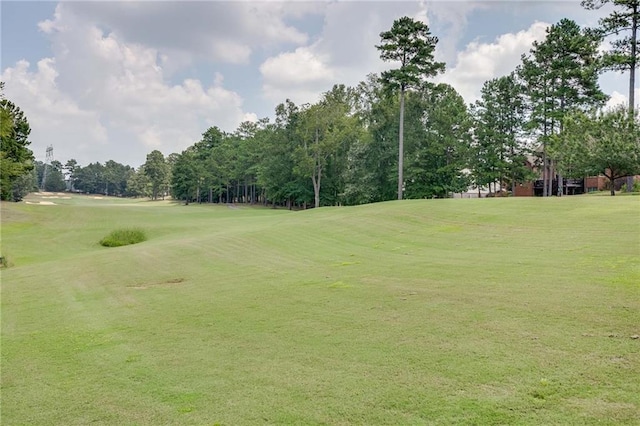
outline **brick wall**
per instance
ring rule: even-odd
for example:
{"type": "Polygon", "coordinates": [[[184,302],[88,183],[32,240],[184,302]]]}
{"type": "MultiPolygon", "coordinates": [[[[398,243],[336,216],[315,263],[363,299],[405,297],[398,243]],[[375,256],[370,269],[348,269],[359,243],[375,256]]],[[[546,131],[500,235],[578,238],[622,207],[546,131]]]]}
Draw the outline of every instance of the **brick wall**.
{"type": "Polygon", "coordinates": [[[593,176],[585,178],[585,191],[588,192],[596,190],[601,191],[605,189],[605,184],[607,179],[603,176],[593,176]]]}
{"type": "Polygon", "coordinates": [[[515,191],[514,196],[533,196],[534,194],[533,183],[531,182],[526,182],[528,183],[518,184],[515,187],[515,191]]]}

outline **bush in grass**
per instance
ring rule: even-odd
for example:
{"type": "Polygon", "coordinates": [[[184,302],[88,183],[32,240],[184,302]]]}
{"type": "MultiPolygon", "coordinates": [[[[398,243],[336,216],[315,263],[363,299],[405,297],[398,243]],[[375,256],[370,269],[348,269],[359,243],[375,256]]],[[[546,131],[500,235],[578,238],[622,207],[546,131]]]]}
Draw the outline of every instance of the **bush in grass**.
{"type": "MultiPolygon", "coordinates": [[[[634,182],[631,193],[632,192],[640,192],[640,180],[634,182]]],[[[621,188],[621,192],[627,192],[627,187],[626,183],[624,184],[623,184],[621,188]]]]}
{"type": "Polygon", "coordinates": [[[100,243],[102,246],[111,247],[115,247],[139,243],[147,239],[145,232],[143,230],[136,228],[131,228],[129,229],[121,229],[115,230],[101,240],[100,243]]]}

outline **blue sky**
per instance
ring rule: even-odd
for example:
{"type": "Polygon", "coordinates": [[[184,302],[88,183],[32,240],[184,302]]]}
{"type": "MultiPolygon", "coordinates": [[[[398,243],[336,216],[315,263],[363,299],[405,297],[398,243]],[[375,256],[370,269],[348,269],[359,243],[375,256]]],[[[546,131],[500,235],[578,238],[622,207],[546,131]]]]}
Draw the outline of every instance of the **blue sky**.
{"type": "MultiPolygon", "coordinates": [[[[447,63],[447,71],[436,80],[453,85],[469,104],[477,99],[484,81],[511,72],[535,40],[543,40],[546,27],[568,17],[583,26],[593,26],[608,10],[584,11],[578,1],[417,1],[409,2],[369,1],[284,2],[266,1],[205,1],[185,2],[151,1],[95,2],[90,1],[52,2],[1,1],[1,80],[5,82],[5,95],[24,110],[32,127],[31,147],[38,160],[43,160],[47,145],[53,145],[55,158],[63,163],[74,157],[81,165],[110,159],[136,167],[145,162],[145,155],[156,148],[167,155],[192,145],[209,126],[215,125],[232,132],[241,121],[272,116],[275,106],[290,97],[295,103],[314,102],[323,91],[329,90],[335,82],[354,86],[372,72],[379,72],[392,66],[381,61],[375,48],[381,31],[389,29],[393,20],[405,15],[424,20],[439,39],[436,58],[447,63]]],[[[611,104],[626,101],[628,75],[609,73],[601,77],[601,88],[612,97],[611,104]]]]}

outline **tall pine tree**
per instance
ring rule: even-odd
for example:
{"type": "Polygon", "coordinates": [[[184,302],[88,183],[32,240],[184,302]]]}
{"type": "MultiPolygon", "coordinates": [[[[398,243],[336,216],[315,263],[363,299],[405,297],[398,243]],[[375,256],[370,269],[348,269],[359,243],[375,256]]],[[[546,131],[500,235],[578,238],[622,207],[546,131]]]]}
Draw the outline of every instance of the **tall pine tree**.
{"type": "Polygon", "coordinates": [[[429,27],[424,23],[405,16],[394,21],[391,30],[380,33],[381,43],[377,47],[383,60],[399,63],[400,67],[382,73],[382,79],[389,88],[400,90],[400,106],[398,172],[398,200],[402,199],[403,184],[404,140],[404,119],[405,93],[407,89],[418,87],[423,84],[426,78],[435,76],[439,73],[444,72],[445,64],[441,62],[436,62],[434,58],[435,47],[438,41],[437,37],[431,35],[429,27]]]}
{"type": "MultiPolygon", "coordinates": [[[[529,56],[523,55],[522,65],[519,69],[519,75],[523,82],[529,105],[529,127],[538,137],[542,149],[544,196],[552,195],[552,182],[555,172],[553,160],[548,155],[548,146],[553,137],[562,131],[563,119],[568,112],[575,109],[585,110],[602,105],[608,98],[600,89],[598,82],[599,61],[598,50],[602,36],[590,30],[581,29],[573,20],[564,19],[548,28],[545,40],[539,43],[535,42],[529,56]]],[[[558,195],[562,194],[562,185],[559,185],[558,195]]],[[[557,176],[558,182],[562,184],[562,176],[557,176]]]]}

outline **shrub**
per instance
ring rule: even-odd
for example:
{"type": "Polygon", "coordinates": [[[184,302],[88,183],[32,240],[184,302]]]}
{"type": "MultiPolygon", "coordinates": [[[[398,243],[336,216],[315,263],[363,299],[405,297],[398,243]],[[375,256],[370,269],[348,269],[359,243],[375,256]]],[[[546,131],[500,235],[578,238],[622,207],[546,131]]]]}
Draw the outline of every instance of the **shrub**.
{"type": "MultiPolygon", "coordinates": [[[[631,193],[632,192],[640,192],[640,180],[636,180],[633,185],[631,193]]],[[[621,190],[623,192],[627,192],[627,187],[626,183],[622,185],[621,190]]]]}
{"type": "Polygon", "coordinates": [[[131,228],[127,229],[120,229],[112,231],[110,234],[103,238],[100,242],[101,245],[107,247],[115,247],[127,245],[134,244],[145,241],[147,238],[145,233],[143,230],[136,228],[131,228]]]}
{"type": "Polygon", "coordinates": [[[509,197],[510,195],[509,191],[501,190],[496,192],[491,192],[486,195],[486,198],[501,197],[509,197]]]}

